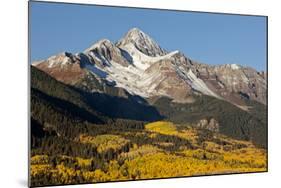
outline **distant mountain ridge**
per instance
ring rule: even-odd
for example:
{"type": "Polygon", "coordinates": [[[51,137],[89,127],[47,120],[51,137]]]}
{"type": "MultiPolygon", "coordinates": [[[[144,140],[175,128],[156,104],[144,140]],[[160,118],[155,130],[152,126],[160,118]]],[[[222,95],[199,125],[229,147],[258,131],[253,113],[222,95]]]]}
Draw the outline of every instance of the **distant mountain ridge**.
{"type": "Polygon", "coordinates": [[[252,100],[264,104],[267,102],[267,88],[266,73],[259,72],[251,68],[234,64],[230,64],[215,66],[199,63],[186,57],[184,54],[179,51],[168,52],[162,48],[150,37],[142,31],[134,27],[121,39],[115,44],[106,39],[102,39],[81,53],[73,54],[66,52],[53,56],[45,60],[39,62],[35,62],[33,65],[63,83],[85,88],[91,92],[106,92],[101,88],[91,87],[92,80],[98,81],[101,85],[123,89],[131,95],[136,95],[146,99],[154,97],[168,97],[179,103],[190,103],[194,101],[194,95],[208,95],[221,100],[225,100],[245,110],[249,110],[244,100],[252,100]]]}

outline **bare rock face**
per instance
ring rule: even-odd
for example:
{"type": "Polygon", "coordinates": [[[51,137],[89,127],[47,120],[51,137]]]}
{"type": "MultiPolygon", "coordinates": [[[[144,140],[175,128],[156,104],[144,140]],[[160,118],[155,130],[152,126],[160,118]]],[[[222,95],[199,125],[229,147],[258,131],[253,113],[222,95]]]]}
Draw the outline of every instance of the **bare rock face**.
{"type": "Polygon", "coordinates": [[[33,65],[37,67],[37,68],[47,73],[51,76],[60,81],[66,84],[70,84],[73,85],[77,82],[82,78],[83,78],[86,72],[81,68],[80,63],[80,59],[76,56],[72,54],[67,52],[62,53],[51,57],[46,60],[40,61],[33,65]]]}
{"type": "Polygon", "coordinates": [[[208,121],[207,119],[203,119],[201,120],[195,125],[197,128],[209,130],[215,132],[219,132],[219,123],[213,118],[212,118],[208,121]]]}
{"type": "MultiPolygon", "coordinates": [[[[107,89],[97,88],[95,82],[99,82],[99,85],[106,85],[115,88],[121,88],[120,91],[145,98],[150,98],[164,96],[171,98],[174,102],[183,103],[189,103],[193,101],[193,95],[208,95],[223,100],[225,100],[247,111],[245,100],[253,100],[266,105],[267,93],[267,74],[264,72],[258,72],[252,68],[231,64],[212,66],[191,60],[182,53],[178,51],[167,52],[158,45],[153,39],[143,32],[136,28],[133,28],[121,39],[115,44],[106,39],[100,40],[83,52],[75,55],[66,52],[50,57],[48,59],[32,64],[61,82],[72,85],[81,85],[89,91],[96,92],[107,92],[107,89]]],[[[202,121],[200,126],[216,130],[217,125],[214,120],[210,120],[206,126],[202,121]]]]}
{"type": "Polygon", "coordinates": [[[190,100],[190,95],[192,92],[192,88],[179,76],[177,72],[177,68],[173,60],[165,59],[159,61],[155,63],[147,69],[146,68],[144,76],[145,75],[144,79],[150,79],[150,82],[146,87],[147,90],[155,95],[162,95],[167,96],[174,99],[174,101],[179,102],[183,102],[187,100],[187,99],[190,100]]]}
{"type": "Polygon", "coordinates": [[[129,54],[125,51],[117,47],[108,40],[106,39],[104,39],[99,41],[92,46],[90,48],[86,49],[84,53],[91,58],[92,61],[96,63],[100,66],[102,67],[107,66],[111,66],[111,64],[110,62],[112,61],[126,67],[130,65],[132,63],[132,59],[129,54]]]}
{"type": "Polygon", "coordinates": [[[225,64],[227,65],[215,66],[209,66],[205,65],[201,66],[200,65],[196,67],[197,76],[202,79],[209,87],[212,90],[223,98],[229,101],[239,105],[243,105],[242,99],[248,99],[257,101],[266,105],[267,85],[264,75],[251,68],[247,67],[243,67],[235,64],[225,64]]]}

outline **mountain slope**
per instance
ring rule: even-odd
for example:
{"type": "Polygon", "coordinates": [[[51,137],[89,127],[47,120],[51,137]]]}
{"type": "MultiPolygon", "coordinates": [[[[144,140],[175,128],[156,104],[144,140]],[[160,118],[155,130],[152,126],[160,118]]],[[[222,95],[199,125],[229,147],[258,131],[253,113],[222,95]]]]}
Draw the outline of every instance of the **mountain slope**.
{"type": "MultiPolygon", "coordinates": [[[[162,48],[149,36],[137,28],[133,28],[121,39],[115,44],[106,39],[101,40],[94,44],[83,52],[75,55],[67,52],[53,56],[45,60],[32,64],[58,80],[64,83],[77,86],[84,86],[91,85],[91,83],[85,83],[86,77],[98,81],[102,85],[106,85],[117,88],[122,88],[132,95],[137,95],[146,98],[158,96],[165,96],[184,103],[192,101],[191,96],[199,93],[211,96],[228,101],[236,105],[242,109],[248,110],[244,99],[257,101],[266,105],[267,91],[267,85],[265,73],[255,71],[254,69],[234,64],[230,64],[215,66],[211,66],[191,60],[178,51],[168,52],[162,48]]],[[[95,92],[94,88],[88,87],[88,90],[95,92]]]]}
{"type": "MultiPolygon", "coordinates": [[[[78,120],[85,121],[96,124],[103,124],[114,121],[118,119],[150,121],[160,120],[162,117],[154,107],[150,105],[143,99],[124,93],[122,97],[121,96],[120,91],[113,88],[105,89],[108,94],[96,92],[94,94],[81,89],[72,87],[59,82],[48,75],[32,66],[31,67],[31,97],[32,105],[31,107],[32,111],[31,113],[33,118],[43,124],[44,122],[51,121],[57,121],[51,124],[59,125],[61,120],[69,117],[73,122],[78,120]],[[48,114],[55,114],[60,117],[56,120],[45,115],[48,114]]],[[[99,88],[98,82],[94,87],[99,88]]]]}

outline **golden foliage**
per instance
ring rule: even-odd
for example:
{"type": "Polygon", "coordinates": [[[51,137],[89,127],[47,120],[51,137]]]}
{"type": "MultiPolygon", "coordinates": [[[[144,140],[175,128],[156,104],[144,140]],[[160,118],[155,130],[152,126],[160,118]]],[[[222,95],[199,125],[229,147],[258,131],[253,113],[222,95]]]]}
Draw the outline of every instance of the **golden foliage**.
{"type": "Polygon", "coordinates": [[[143,156],[146,155],[152,155],[157,153],[161,151],[160,149],[154,146],[150,145],[143,145],[139,147],[135,146],[136,147],[130,150],[130,151],[125,153],[121,153],[119,156],[119,158],[122,158],[127,160],[131,160],[137,157],[143,156]]]}
{"type": "Polygon", "coordinates": [[[35,175],[46,173],[52,169],[51,166],[52,165],[46,164],[32,164],[31,167],[31,176],[37,176],[35,175]]]}
{"type": "MultiPolygon", "coordinates": [[[[94,167],[91,165],[95,162],[102,162],[93,158],[86,159],[81,157],[61,156],[57,156],[58,164],[53,165],[47,155],[36,155],[31,158],[31,175],[33,179],[41,176],[39,175],[45,175],[66,184],[81,182],[98,182],[135,179],[162,178],[166,177],[187,176],[213,174],[220,174],[246,172],[251,172],[266,171],[267,167],[267,159],[266,150],[257,148],[250,142],[243,141],[232,139],[220,134],[214,133],[207,139],[203,140],[202,142],[198,142],[199,134],[198,130],[194,128],[188,127],[178,130],[175,124],[162,121],[148,124],[147,124],[144,131],[132,132],[123,132],[121,135],[129,136],[133,134],[139,137],[145,137],[153,139],[160,135],[170,135],[187,140],[192,144],[193,148],[188,149],[183,146],[177,146],[178,143],[173,143],[173,140],[164,140],[149,144],[132,143],[128,152],[119,153],[115,159],[105,162],[102,166],[94,167]],[[165,150],[165,147],[174,147],[173,151],[165,150]]],[[[121,136],[112,134],[105,134],[96,136],[81,135],[75,141],[87,144],[91,144],[98,148],[98,152],[103,152],[112,149],[116,151],[131,141],[121,136]]]]}
{"type": "Polygon", "coordinates": [[[49,160],[49,157],[46,155],[34,155],[36,156],[32,156],[31,159],[31,164],[48,164],[49,160]]]}
{"type": "Polygon", "coordinates": [[[104,135],[92,136],[84,135],[80,135],[79,139],[78,140],[79,142],[84,143],[92,144],[97,147],[97,151],[100,153],[104,152],[110,149],[112,149],[115,151],[120,149],[125,145],[129,143],[129,140],[125,139],[122,137],[117,135],[105,134],[104,135]]]}
{"type": "Polygon", "coordinates": [[[159,133],[164,134],[170,135],[175,134],[177,133],[176,128],[174,124],[170,122],[161,121],[157,121],[157,122],[150,123],[145,125],[145,128],[150,131],[159,133]]]}

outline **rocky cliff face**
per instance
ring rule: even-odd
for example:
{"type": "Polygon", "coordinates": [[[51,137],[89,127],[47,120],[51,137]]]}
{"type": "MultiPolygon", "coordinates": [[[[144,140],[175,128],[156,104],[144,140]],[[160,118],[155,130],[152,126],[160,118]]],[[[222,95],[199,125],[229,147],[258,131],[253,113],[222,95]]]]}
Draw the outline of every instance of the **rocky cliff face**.
{"type": "Polygon", "coordinates": [[[82,85],[87,86],[89,91],[96,92],[96,88],[91,89],[93,80],[98,81],[101,85],[105,85],[108,87],[121,88],[131,95],[136,95],[145,98],[164,96],[171,98],[176,102],[184,103],[193,101],[192,95],[207,95],[215,97],[219,99],[226,100],[242,108],[248,110],[244,103],[244,99],[257,101],[266,105],[267,91],[266,73],[261,73],[251,68],[234,64],[230,64],[215,66],[199,63],[188,58],[179,51],[168,52],[161,48],[153,39],[143,32],[136,28],[129,31],[124,37],[115,44],[106,39],[100,40],[82,53],[77,54],[63,53],[32,64],[58,80],[65,83],[77,86],[82,85]]]}
{"type": "Polygon", "coordinates": [[[212,90],[221,97],[238,104],[243,105],[240,100],[241,98],[254,100],[264,104],[266,104],[267,92],[267,85],[265,73],[261,73],[249,67],[243,67],[239,65],[234,64],[230,64],[215,66],[210,66],[202,64],[198,64],[193,68],[196,73],[197,77],[202,79],[208,86],[212,90]]]}

